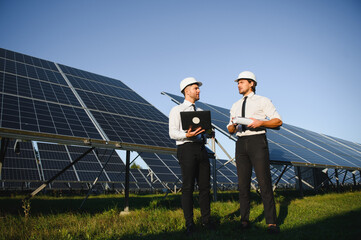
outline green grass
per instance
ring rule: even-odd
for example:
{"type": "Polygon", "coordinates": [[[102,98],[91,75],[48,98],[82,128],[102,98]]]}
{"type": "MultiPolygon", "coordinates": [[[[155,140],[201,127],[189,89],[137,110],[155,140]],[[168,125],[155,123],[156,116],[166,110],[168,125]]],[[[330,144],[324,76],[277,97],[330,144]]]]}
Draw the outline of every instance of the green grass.
{"type": "MultiPolygon", "coordinates": [[[[180,205],[180,194],[171,194],[166,197],[159,195],[130,195],[130,212],[127,216],[118,214],[123,210],[124,197],[119,195],[111,195],[91,196],[80,211],[79,207],[85,197],[60,197],[38,196],[30,200],[30,214],[25,218],[21,197],[0,197],[0,239],[169,239],[173,240],[185,238],[183,214],[180,205]]],[[[278,221],[282,232],[276,236],[271,236],[266,233],[266,226],[263,213],[263,207],[260,197],[252,191],[251,216],[252,228],[244,232],[239,230],[239,213],[238,194],[234,192],[224,192],[218,194],[218,201],[211,204],[212,217],[218,224],[217,231],[211,232],[205,230],[200,227],[200,212],[195,195],[195,218],[197,230],[191,239],[331,239],[358,239],[361,235],[361,192],[331,193],[319,195],[310,194],[303,198],[299,198],[296,191],[277,191],[275,196],[277,209],[278,221]]]]}

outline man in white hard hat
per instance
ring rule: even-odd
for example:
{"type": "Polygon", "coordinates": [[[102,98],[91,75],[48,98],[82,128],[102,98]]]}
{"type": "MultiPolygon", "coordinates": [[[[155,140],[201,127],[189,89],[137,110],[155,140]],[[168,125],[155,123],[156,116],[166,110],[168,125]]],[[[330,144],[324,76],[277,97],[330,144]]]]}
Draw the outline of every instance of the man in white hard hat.
{"type": "Polygon", "coordinates": [[[181,121],[180,112],[185,111],[192,111],[201,110],[196,108],[195,103],[200,97],[200,91],[199,87],[203,84],[192,77],[189,77],[182,80],[180,84],[180,90],[185,98],[183,103],[172,108],[169,115],[169,132],[170,138],[176,140],[177,150],[177,156],[181,168],[182,176],[182,205],[186,226],[186,233],[188,236],[192,234],[195,227],[193,219],[193,194],[195,182],[196,181],[199,188],[199,203],[201,211],[202,224],[205,228],[214,229],[214,225],[210,221],[210,165],[207,152],[204,146],[204,137],[202,136],[205,130],[200,127],[194,130],[190,128],[186,131],[182,129],[182,125],[181,121]]]}
{"type": "Polygon", "coordinates": [[[282,125],[281,117],[272,103],[268,98],[261,96],[255,94],[257,82],[255,75],[251,72],[245,71],[240,73],[238,77],[235,81],[238,85],[239,93],[243,95],[241,99],[234,103],[230,112],[230,121],[227,127],[230,134],[236,134],[238,138],[236,145],[236,160],[238,179],[239,195],[241,222],[241,229],[245,229],[250,228],[249,216],[250,210],[250,187],[252,171],[252,166],[254,168],[259,186],[264,207],[264,213],[266,221],[268,233],[279,233],[279,228],[276,223],[276,212],[271,180],[268,143],[266,136],[266,128],[275,128],[282,125]]]}

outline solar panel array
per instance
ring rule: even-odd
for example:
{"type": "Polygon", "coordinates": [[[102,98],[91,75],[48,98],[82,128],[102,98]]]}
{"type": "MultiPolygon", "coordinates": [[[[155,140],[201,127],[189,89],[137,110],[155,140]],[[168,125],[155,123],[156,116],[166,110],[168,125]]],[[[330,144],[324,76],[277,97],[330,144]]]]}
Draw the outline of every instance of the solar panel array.
{"type": "MultiPolygon", "coordinates": [[[[181,187],[181,171],[176,157],[170,153],[175,153],[175,143],[168,136],[168,118],[122,82],[118,80],[0,48],[0,137],[47,141],[62,143],[70,141],[67,146],[42,143],[34,143],[39,151],[39,160],[35,159],[34,151],[30,142],[22,143],[20,155],[14,155],[10,144],[7,154],[5,163],[2,176],[2,184],[17,186],[25,180],[33,186],[49,179],[73,161],[90,147],[69,146],[69,144],[97,144],[110,149],[98,148],[90,153],[63,174],[51,184],[51,188],[87,188],[99,174],[106,161],[110,159],[99,179],[99,185],[110,188],[123,189],[125,178],[124,173],[125,167],[118,155],[112,152],[114,148],[138,151],[150,169],[130,169],[130,187],[134,189],[155,189],[181,187]]],[[[333,137],[322,135],[286,124],[279,130],[269,130],[267,135],[269,142],[271,162],[278,164],[289,164],[306,166],[333,167],[361,170],[361,145],[333,137]]],[[[202,102],[197,102],[198,107],[212,112],[212,121],[215,127],[224,134],[229,135],[226,126],[229,120],[229,110],[202,102]]],[[[237,183],[236,167],[232,164],[223,165],[227,161],[217,159],[217,182],[219,186],[228,187],[237,183]]],[[[283,176],[279,183],[286,184],[295,184],[294,171],[291,167],[283,176]]],[[[283,169],[277,165],[272,165],[271,170],[272,177],[275,182],[283,169]]],[[[163,93],[179,104],[183,101],[183,97],[167,93],[163,93]]],[[[254,179],[254,185],[258,182],[254,179]]]]}
{"type": "Polygon", "coordinates": [[[21,143],[21,150],[19,153],[15,153],[14,148],[15,141],[9,141],[9,143],[6,152],[5,160],[3,164],[1,175],[1,180],[11,182],[20,182],[24,179],[27,179],[31,181],[40,181],[41,179],[39,164],[36,160],[34,150],[31,142],[27,142],[21,143]]]}
{"type": "Polygon", "coordinates": [[[140,156],[152,171],[155,177],[162,183],[165,188],[174,189],[174,186],[180,187],[182,182],[181,179],[181,170],[177,158],[173,155],[151,153],[145,152],[141,152],[140,156]]]}
{"type": "MultiPolygon", "coordinates": [[[[20,142],[20,154],[14,153],[14,145],[15,141],[10,141],[7,150],[1,176],[2,188],[17,188],[32,189],[37,187],[43,182],[47,181],[85,152],[88,148],[80,146],[70,146],[37,142],[34,148],[32,142],[20,142]],[[37,157],[35,157],[35,152],[37,152],[37,157]]],[[[111,149],[105,149],[99,148],[89,153],[61,175],[50,184],[50,188],[75,189],[87,189],[99,175],[103,167],[105,166],[104,170],[97,182],[102,185],[106,184],[110,189],[124,189],[125,175],[125,165],[116,152],[111,149]]],[[[130,189],[152,189],[152,186],[148,179],[148,170],[131,169],[130,178],[130,189]]]]}
{"type": "MultiPolygon", "coordinates": [[[[267,138],[269,142],[270,158],[271,162],[306,166],[323,167],[334,167],[361,170],[361,153],[360,144],[354,143],[344,140],[337,139],[332,137],[320,134],[284,123],[282,127],[278,130],[268,129],[267,134],[267,138]]],[[[226,126],[229,121],[229,110],[224,108],[197,101],[196,105],[204,110],[211,110],[212,119],[213,125],[223,133],[229,136],[226,126]]],[[[167,93],[163,93],[178,103],[183,103],[183,97],[167,93]]]]}
{"type": "Polygon", "coordinates": [[[97,143],[110,148],[122,148],[131,150],[158,151],[175,152],[175,143],[168,136],[168,120],[166,116],[119,80],[114,79],[33,57],[0,48],[0,136],[37,140],[60,142],[69,141],[76,141],[79,145],[83,144],[84,139],[90,139],[93,144],[97,143]]]}
{"type": "Polygon", "coordinates": [[[101,139],[101,137],[67,84],[58,71],[54,63],[9,51],[0,48],[0,96],[1,100],[0,127],[35,132],[81,137],[101,139]]]}

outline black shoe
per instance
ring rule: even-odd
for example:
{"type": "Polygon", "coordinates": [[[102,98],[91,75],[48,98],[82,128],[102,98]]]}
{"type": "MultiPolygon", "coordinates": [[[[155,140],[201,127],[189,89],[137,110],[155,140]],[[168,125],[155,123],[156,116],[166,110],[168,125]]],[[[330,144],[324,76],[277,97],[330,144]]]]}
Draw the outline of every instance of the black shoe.
{"type": "Polygon", "coordinates": [[[202,223],[202,227],[208,230],[214,231],[215,229],[216,231],[216,224],[212,222],[208,222],[206,223],[202,223]]]}
{"type": "Polygon", "coordinates": [[[194,233],[195,229],[195,225],[194,224],[190,224],[188,225],[187,225],[185,233],[188,238],[190,236],[194,233]]]}
{"type": "Polygon", "coordinates": [[[240,229],[243,230],[250,229],[251,227],[251,223],[248,221],[241,221],[240,229]]]}
{"type": "Polygon", "coordinates": [[[280,228],[277,226],[276,226],[270,225],[272,226],[268,226],[267,229],[267,233],[270,234],[276,234],[280,233],[280,228]]]}

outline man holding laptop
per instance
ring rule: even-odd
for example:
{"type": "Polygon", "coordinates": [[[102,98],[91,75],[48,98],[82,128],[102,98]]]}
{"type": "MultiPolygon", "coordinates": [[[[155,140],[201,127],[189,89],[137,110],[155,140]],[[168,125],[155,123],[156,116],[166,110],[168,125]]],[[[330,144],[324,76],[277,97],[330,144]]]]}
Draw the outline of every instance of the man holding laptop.
{"type": "MultiPolygon", "coordinates": [[[[196,128],[192,126],[182,126],[182,119],[184,124],[185,122],[181,116],[181,112],[190,112],[200,110],[196,108],[195,104],[200,98],[200,91],[199,87],[203,84],[192,77],[189,77],[182,80],[180,84],[180,89],[185,98],[183,103],[172,108],[169,115],[169,132],[170,138],[176,140],[177,150],[177,156],[181,168],[183,185],[182,183],[182,205],[186,226],[186,234],[191,235],[194,231],[195,226],[193,219],[193,194],[195,182],[196,181],[199,188],[199,203],[201,211],[202,225],[209,229],[214,229],[214,225],[210,223],[210,165],[208,157],[208,154],[204,145],[206,140],[204,133],[205,133],[205,129],[200,126],[196,128]]],[[[201,120],[197,117],[193,117],[192,120],[194,125],[199,124],[201,120]]]]}

